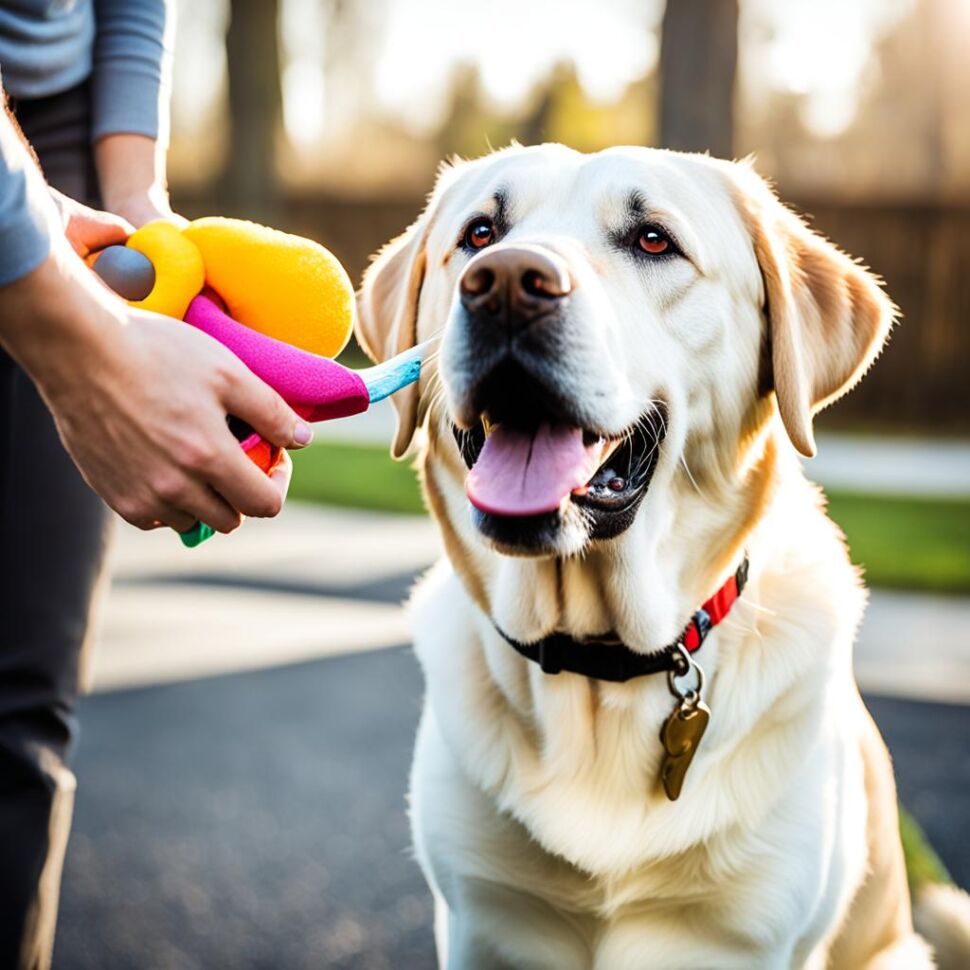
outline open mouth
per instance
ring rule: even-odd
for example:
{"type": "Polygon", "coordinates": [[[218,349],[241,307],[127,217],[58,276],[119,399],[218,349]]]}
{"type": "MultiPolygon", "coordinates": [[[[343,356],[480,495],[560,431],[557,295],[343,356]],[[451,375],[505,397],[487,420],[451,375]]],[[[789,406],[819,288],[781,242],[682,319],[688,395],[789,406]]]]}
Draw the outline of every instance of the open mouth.
{"type": "Polygon", "coordinates": [[[564,421],[542,420],[532,426],[508,421],[493,423],[487,414],[470,430],[454,429],[456,440],[467,467],[466,492],[475,512],[475,522],[482,534],[515,551],[537,550],[554,546],[561,529],[573,523],[590,539],[612,538],[629,527],[648,488],[658,461],[668,419],[664,406],[658,404],[620,434],[607,437],[564,421]]]}

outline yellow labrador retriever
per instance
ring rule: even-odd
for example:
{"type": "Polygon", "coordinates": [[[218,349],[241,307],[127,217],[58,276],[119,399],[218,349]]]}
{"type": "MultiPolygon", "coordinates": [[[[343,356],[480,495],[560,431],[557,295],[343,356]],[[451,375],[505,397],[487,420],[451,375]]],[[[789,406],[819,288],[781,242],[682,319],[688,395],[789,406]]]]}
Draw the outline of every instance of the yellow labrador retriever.
{"type": "Polygon", "coordinates": [[[798,456],[814,453],[812,415],[854,385],[876,357],[893,323],[894,307],[873,276],[786,210],[748,164],[643,148],[618,148],[593,155],[547,145],[510,149],[443,170],[426,212],[369,268],[360,295],[359,338],[377,360],[440,335],[440,351],[416,388],[399,395],[395,456],[403,455],[420,428],[420,474],[448,554],[423,581],[412,602],[416,648],[428,685],[412,773],[413,834],[418,856],[438,901],[436,932],[441,963],[452,970],[770,970],[918,970],[934,966],[929,947],[913,930],[889,758],[853,682],[851,645],[865,605],[865,591],[817,489],[804,479],[798,456]]]}

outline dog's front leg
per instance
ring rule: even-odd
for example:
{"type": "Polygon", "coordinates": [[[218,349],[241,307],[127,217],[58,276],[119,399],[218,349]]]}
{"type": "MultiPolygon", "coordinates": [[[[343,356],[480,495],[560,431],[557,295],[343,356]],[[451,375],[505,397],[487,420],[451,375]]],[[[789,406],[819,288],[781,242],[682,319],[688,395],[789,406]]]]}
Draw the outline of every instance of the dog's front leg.
{"type": "Polygon", "coordinates": [[[545,902],[505,886],[463,879],[458,889],[461,906],[448,912],[447,970],[591,970],[592,956],[587,940],[578,925],[545,902]]]}
{"type": "MultiPolygon", "coordinates": [[[[498,810],[493,800],[469,782],[445,743],[433,712],[426,707],[419,727],[411,778],[411,822],[416,855],[436,899],[435,933],[440,968],[447,970],[587,970],[592,966],[591,940],[594,933],[583,917],[567,915],[540,897],[543,887],[562,884],[566,864],[542,851],[518,822],[498,810]]],[[[588,877],[573,873],[577,887],[587,886],[588,877]]]]}
{"type": "Polygon", "coordinates": [[[447,911],[447,940],[442,941],[436,932],[441,970],[520,970],[506,961],[496,950],[494,940],[489,940],[476,933],[470,921],[461,920],[454,914],[447,911]]]}

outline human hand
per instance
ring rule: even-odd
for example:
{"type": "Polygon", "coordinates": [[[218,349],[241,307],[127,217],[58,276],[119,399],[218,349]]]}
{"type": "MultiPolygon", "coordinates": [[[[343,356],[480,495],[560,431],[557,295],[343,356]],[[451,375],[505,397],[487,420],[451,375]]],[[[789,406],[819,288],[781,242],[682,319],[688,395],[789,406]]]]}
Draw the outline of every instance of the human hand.
{"type": "Polygon", "coordinates": [[[75,252],[83,258],[94,252],[114,244],[124,244],[129,235],[134,231],[134,226],[127,220],[117,215],[91,208],[52,188],[50,192],[60,215],[66,238],[75,252]]]}
{"type": "Polygon", "coordinates": [[[54,416],[63,441],[88,483],[127,521],[143,529],[165,524],[182,533],[199,520],[224,533],[237,528],[243,516],[275,516],[285,499],[291,467],[287,460],[269,478],[247,458],[226,425],[226,414],[237,415],[271,443],[290,448],[308,444],[312,430],[266,385],[253,375],[233,354],[206,335],[176,320],[131,308],[104,290],[72,254],[55,251],[46,263],[24,279],[0,291],[0,308],[5,318],[4,342],[35,380],[54,416]]]}
{"type": "Polygon", "coordinates": [[[137,192],[129,196],[112,200],[112,212],[131,223],[136,229],[148,223],[161,219],[172,222],[181,227],[188,224],[188,220],[173,211],[170,205],[167,189],[163,185],[155,184],[143,191],[137,192]]]}

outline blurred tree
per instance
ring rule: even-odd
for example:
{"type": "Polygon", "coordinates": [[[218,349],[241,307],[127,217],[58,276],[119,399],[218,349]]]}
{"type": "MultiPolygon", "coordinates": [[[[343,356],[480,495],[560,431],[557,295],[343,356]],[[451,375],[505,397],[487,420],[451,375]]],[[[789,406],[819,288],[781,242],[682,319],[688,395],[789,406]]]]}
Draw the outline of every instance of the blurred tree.
{"type": "Polygon", "coordinates": [[[223,181],[225,209],[272,224],[278,220],[279,190],[276,168],[276,147],[282,107],[278,29],[279,17],[278,0],[232,0],[229,27],[226,40],[230,126],[230,144],[223,181]]]}
{"type": "Polygon", "coordinates": [[[491,105],[482,85],[479,70],[475,64],[463,63],[456,66],[452,74],[450,108],[435,136],[438,156],[478,157],[492,146],[502,147],[514,139],[525,145],[535,145],[547,141],[560,141],[582,151],[596,151],[614,144],[642,144],[652,142],[655,132],[655,79],[652,75],[630,84],[616,100],[604,103],[591,100],[580,82],[575,64],[568,59],[556,63],[545,78],[536,85],[524,107],[514,114],[491,105]]]}
{"type": "Polygon", "coordinates": [[[616,100],[604,103],[591,100],[580,82],[575,65],[567,61],[557,65],[550,78],[541,108],[540,120],[535,123],[540,129],[544,140],[561,141],[581,151],[597,151],[615,144],[650,144],[655,132],[655,100],[656,86],[653,78],[649,76],[630,84],[616,100]]]}
{"type": "Polygon", "coordinates": [[[731,157],[733,153],[733,106],[738,44],[738,0],[668,0],[662,22],[660,64],[660,142],[663,147],[691,151],[709,151],[715,155],[731,157]]]}
{"type": "Polygon", "coordinates": [[[328,137],[338,136],[354,126],[359,118],[372,110],[375,96],[374,87],[385,23],[389,15],[387,8],[389,0],[317,0],[322,3],[325,14],[323,45],[323,61],[326,78],[325,90],[328,137]]]}

